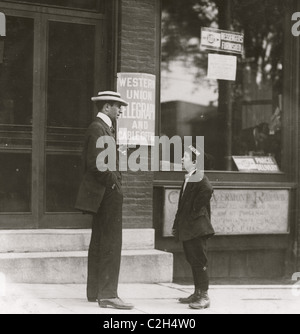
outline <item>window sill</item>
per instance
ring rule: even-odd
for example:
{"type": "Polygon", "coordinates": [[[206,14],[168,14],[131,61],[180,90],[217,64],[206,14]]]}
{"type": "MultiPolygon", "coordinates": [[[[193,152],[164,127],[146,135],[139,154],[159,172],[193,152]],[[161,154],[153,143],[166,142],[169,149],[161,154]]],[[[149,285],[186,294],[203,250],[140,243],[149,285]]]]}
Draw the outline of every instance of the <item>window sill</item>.
{"type": "MultiPolygon", "coordinates": [[[[228,171],[208,171],[204,173],[209,179],[213,186],[217,188],[219,187],[234,188],[258,188],[262,189],[266,188],[279,189],[294,189],[297,187],[297,183],[291,181],[291,180],[286,173],[274,173],[270,174],[266,173],[251,173],[228,171]]],[[[154,186],[158,187],[173,186],[177,187],[182,185],[184,178],[185,172],[154,172],[154,186]]]]}

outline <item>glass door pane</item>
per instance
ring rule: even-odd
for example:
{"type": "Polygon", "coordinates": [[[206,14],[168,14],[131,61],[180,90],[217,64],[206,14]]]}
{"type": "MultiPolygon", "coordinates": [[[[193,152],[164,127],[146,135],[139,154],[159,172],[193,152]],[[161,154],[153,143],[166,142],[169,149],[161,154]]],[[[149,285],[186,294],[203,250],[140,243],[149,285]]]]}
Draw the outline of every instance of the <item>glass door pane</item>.
{"type": "Polygon", "coordinates": [[[0,167],[0,213],[24,213],[31,212],[32,148],[33,83],[33,56],[34,34],[34,19],[8,16],[6,18],[7,31],[4,43],[4,50],[3,59],[0,59],[0,158],[1,162],[0,167]]]}
{"type": "Polygon", "coordinates": [[[95,26],[91,25],[57,22],[50,21],[49,26],[48,67],[47,119],[46,166],[46,212],[75,212],[74,205],[81,176],[80,172],[82,144],[85,131],[92,119],[93,111],[93,106],[91,99],[94,89],[94,80],[95,74],[94,70],[95,44],[95,26]]]}

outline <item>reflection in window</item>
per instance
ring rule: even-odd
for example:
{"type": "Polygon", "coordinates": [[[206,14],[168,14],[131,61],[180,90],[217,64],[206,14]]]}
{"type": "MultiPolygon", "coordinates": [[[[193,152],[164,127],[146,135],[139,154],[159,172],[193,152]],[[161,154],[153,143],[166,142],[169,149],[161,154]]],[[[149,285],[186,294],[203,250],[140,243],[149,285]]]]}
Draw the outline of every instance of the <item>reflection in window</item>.
{"type": "Polygon", "coordinates": [[[53,155],[48,154],[47,157],[46,186],[47,190],[46,197],[46,212],[74,212],[75,203],[81,177],[80,171],[81,169],[81,156],[61,155],[53,155]]]}
{"type": "Polygon", "coordinates": [[[162,0],[162,63],[161,84],[162,118],[161,135],[174,136],[205,136],[206,169],[225,170],[236,170],[232,155],[274,156],[279,166],[281,165],[282,147],[281,143],[282,133],[281,127],[283,114],[283,49],[284,5],[282,1],[226,0],[222,1],[172,0],[162,0]],[[243,32],[245,36],[245,51],[243,56],[239,56],[236,82],[207,79],[208,52],[200,47],[200,36],[201,26],[243,32]]]}
{"type": "Polygon", "coordinates": [[[8,213],[31,212],[31,154],[18,154],[0,153],[0,160],[1,161],[0,168],[0,213],[8,213]]]}

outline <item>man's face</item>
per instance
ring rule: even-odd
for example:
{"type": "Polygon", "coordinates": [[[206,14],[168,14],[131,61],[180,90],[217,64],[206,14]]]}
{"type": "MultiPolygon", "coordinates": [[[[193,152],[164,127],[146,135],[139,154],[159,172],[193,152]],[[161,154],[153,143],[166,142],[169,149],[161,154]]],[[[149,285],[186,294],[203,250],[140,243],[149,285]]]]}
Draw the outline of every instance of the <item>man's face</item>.
{"type": "Polygon", "coordinates": [[[191,154],[189,152],[185,152],[183,157],[182,160],[183,167],[187,170],[186,171],[190,172],[195,166],[191,158],[191,154]]]}
{"type": "Polygon", "coordinates": [[[266,142],[267,136],[267,135],[261,132],[259,134],[258,132],[257,138],[258,142],[263,143],[265,140],[266,142]]]}
{"type": "Polygon", "coordinates": [[[122,114],[121,105],[121,104],[117,102],[112,105],[109,105],[108,113],[107,114],[111,119],[112,121],[116,121],[121,114],[122,114]]]}

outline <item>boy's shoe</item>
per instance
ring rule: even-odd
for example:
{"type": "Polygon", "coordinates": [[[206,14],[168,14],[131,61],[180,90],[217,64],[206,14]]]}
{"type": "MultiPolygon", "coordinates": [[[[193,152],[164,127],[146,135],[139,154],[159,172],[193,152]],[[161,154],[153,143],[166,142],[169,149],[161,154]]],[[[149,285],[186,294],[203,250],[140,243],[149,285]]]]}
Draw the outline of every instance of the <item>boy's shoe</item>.
{"type": "Polygon", "coordinates": [[[202,291],[200,297],[197,301],[190,303],[189,307],[193,309],[206,309],[210,307],[210,300],[208,296],[208,292],[206,291],[202,291]]]}
{"type": "Polygon", "coordinates": [[[194,293],[188,297],[186,298],[181,298],[179,299],[179,303],[184,304],[190,304],[196,302],[200,299],[201,295],[201,291],[197,289],[196,289],[194,293]]]}

